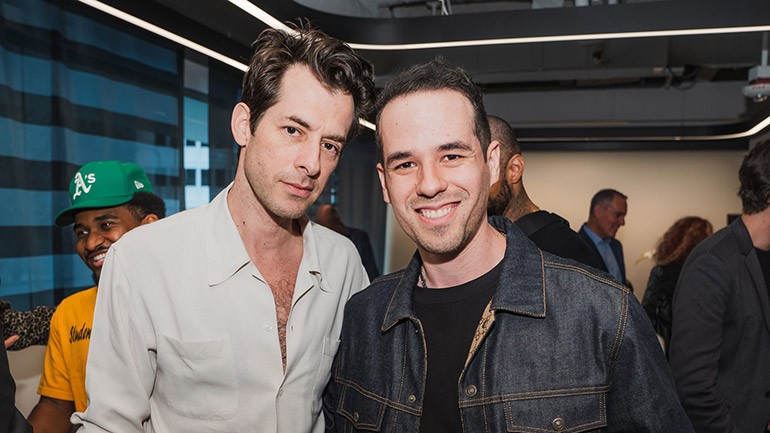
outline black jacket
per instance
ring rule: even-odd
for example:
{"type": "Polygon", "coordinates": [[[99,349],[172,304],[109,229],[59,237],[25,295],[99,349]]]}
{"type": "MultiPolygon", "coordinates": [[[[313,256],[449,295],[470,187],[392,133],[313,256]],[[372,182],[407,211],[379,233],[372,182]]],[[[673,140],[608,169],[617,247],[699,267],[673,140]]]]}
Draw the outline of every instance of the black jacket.
{"type": "Polygon", "coordinates": [[[742,220],[738,218],[734,222],[697,245],[686,261],[674,294],[672,336],[669,357],[671,367],[682,403],[697,433],[764,433],[770,416],[770,302],[764,277],[750,236],[742,220]]]}
{"type": "MultiPolygon", "coordinates": [[[[11,375],[5,346],[0,347],[0,433],[32,433],[32,428],[14,406],[16,389],[15,384],[11,375]]],[[[2,335],[2,323],[0,323],[0,335],[2,335]]]]}

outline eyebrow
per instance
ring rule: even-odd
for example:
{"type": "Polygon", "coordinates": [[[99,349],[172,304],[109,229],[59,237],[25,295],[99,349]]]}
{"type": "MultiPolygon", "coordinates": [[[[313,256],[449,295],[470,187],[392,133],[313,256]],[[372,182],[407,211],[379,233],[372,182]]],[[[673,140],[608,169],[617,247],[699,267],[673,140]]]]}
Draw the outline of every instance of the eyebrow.
{"type": "MultiPolygon", "coordinates": [[[[309,123],[302,119],[293,115],[288,117],[288,119],[298,124],[306,129],[311,129],[309,123]]],[[[327,140],[330,140],[338,142],[342,144],[346,143],[346,139],[344,136],[336,135],[330,135],[322,137],[327,140]]]]}
{"type": "Polygon", "coordinates": [[[464,150],[469,152],[473,151],[472,147],[468,144],[464,142],[454,141],[456,142],[452,142],[444,144],[439,147],[439,151],[464,150]]]}
{"type": "MultiPolygon", "coordinates": [[[[461,150],[471,152],[473,151],[472,147],[468,144],[464,142],[458,141],[447,143],[441,145],[437,148],[437,152],[445,152],[455,150],[461,150]]],[[[392,162],[407,159],[413,156],[413,152],[407,151],[397,151],[399,152],[394,152],[388,155],[385,159],[387,165],[391,164],[392,162]]]]}
{"type": "MultiPolygon", "coordinates": [[[[99,222],[103,222],[101,221],[116,219],[114,220],[120,219],[117,215],[111,214],[105,214],[94,218],[94,221],[99,222]]],[[[77,229],[81,227],[85,227],[85,224],[81,223],[75,223],[73,226],[73,231],[77,231],[77,229]]]]}
{"type": "Polygon", "coordinates": [[[413,153],[408,151],[401,151],[397,152],[389,153],[385,159],[386,165],[389,165],[394,162],[402,160],[407,159],[413,156],[413,153]]]}

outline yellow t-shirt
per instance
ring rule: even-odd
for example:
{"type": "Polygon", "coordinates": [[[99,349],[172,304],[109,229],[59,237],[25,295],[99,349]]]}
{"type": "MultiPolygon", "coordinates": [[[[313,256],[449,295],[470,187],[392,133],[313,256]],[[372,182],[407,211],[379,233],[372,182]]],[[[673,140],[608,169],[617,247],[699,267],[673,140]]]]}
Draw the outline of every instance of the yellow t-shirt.
{"type": "Polygon", "coordinates": [[[57,308],[51,320],[49,340],[46,350],[44,366],[37,393],[43,396],[64,400],[74,401],[76,411],[83,412],[87,407],[87,395],[85,389],[85,379],[86,365],[96,299],[97,287],[89,289],[76,293],[64,299],[57,308]]]}

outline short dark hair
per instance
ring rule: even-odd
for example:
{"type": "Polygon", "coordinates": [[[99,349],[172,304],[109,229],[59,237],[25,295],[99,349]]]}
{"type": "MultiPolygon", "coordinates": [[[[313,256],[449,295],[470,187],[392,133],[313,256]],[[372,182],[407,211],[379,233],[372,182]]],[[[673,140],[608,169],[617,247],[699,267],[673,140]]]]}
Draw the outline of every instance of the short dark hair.
{"type": "Polygon", "coordinates": [[[765,210],[768,206],[768,202],[770,199],[770,140],[765,140],[755,145],[747,154],[744,158],[739,170],[739,176],[740,184],[738,195],[742,202],[742,209],[744,214],[754,214],[765,210]]]}
{"type": "Polygon", "coordinates": [[[509,160],[515,155],[521,154],[520,145],[516,137],[513,129],[508,122],[501,118],[493,115],[488,115],[490,131],[490,141],[498,141],[500,144],[500,171],[501,179],[505,179],[505,173],[509,160]]]}
{"type": "Polygon", "coordinates": [[[253,133],[264,112],[277,103],[281,81],[286,71],[295,64],[307,66],[318,80],[330,89],[341,91],[353,97],[355,112],[347,138],[351,140],[360,130],[357,118],[365,118],[372,109],[374,98],[373,66],[357,54],[345,43],[307,25],[298,26],[290,24],[295,33],[274,29],[265,29],[252,44],[252,54],[248,69],[243,78],[241,100],[250,108],[250,128],[253,133]]]}
{"type": "Polygon", "coordinates": [[[376,120],[378,131],[376,135],[379,158],[382,163],[384,157],[379,129],[382,110],[389,102],[399,97],[419,92],[443,90],[453,90],[459,92],[468,99],[474,109],[475,119],[475,134],[480,143],[486,161],[486,151],[490,141],[490,134],[489,125],[484,106],[482,92],[463,68],[450,66],[445,59],[439,57],[427,63],[413,66],[405,71],[398,73],[383,89],[378,99],[376,109],[377,116],[376,120]]]}
{"type": "Polygon", "coordinates": [[[124,205],[135,218],[139,222],[146,216],[150,214],[155,214],[160,219],[164,218],[166,213],[166,208],[164,200],[159,196],[153,193],[139,191],[134,194],[132,199],[124,205]]]}
{"type": "Polygon", "coordinates": [[[616,190],[607,188],[599,191],[593,196],[591,201],[590,206],[589,214],[593,212],[594,207],[598,204],[604,205],[612,201],[617,195],[626,201],[628,197],[616,190]]]}

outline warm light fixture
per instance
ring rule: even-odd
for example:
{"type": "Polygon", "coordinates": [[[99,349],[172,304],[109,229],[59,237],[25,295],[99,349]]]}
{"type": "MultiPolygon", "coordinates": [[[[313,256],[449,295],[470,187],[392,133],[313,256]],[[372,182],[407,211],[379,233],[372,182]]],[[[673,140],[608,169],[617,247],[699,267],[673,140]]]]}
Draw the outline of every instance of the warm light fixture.
{"type": "Polygon", "coordinates": [[[414,43],[410,44],[368,44],[348,43],[352,48],[366,50],[409,50],[464,47],[498,45],[578,41],[660,37],[701,35],[757,32],[770,31],[770,24],[761,26],[741,27],[708,28],[696,29],[624,32],[545,36],[485,39],[439,42],[414,43]]]}
{"type": "MultiPolygon", "coordinates": [[[[349,43],[352,48],[366,50],[407,50],[464,47],[471,46],[513,44],[617,39],[630,38],[639,38],[756,32],[770,31],[770,25],[758,26],[728,27],[653,31],[607,33],[511,38],[406,44],[386,44],[382,45],[349,43]]],[[[210,57],[242,71],[249,69],[247,65],[155,25],[96,0],[77,0],[101,11],[151,32],[162,37],[210,57]]],[[[642,137],[592,138],[581,137],[552,139],[530,139],[525,141],[604,141],[615,140],[634,141],[638,140],[657,141],[680,141],[685,140],[704,141],[738,139],[755,135],[770,125],[770,115],[751,128],[743,132],[731,134],[704,136],[642,137]]],[[[290,32],[295,31],[248,0],[228,0],[233,4],[270,27],[290,32]]],[[[372,130],[376,130],[375,125],[361,118],[358,123],[372,130]]]]}
{"type": "Polygon", "coordinates": [[[246,71],[248,66],[238,61],[206,47],[189,40],[134,16],[112,7],[96,0],[78,0],[81,2],[122,20],[146,30],[157,35],[186,47],[231,66],[242,71],[246,71]]]}

